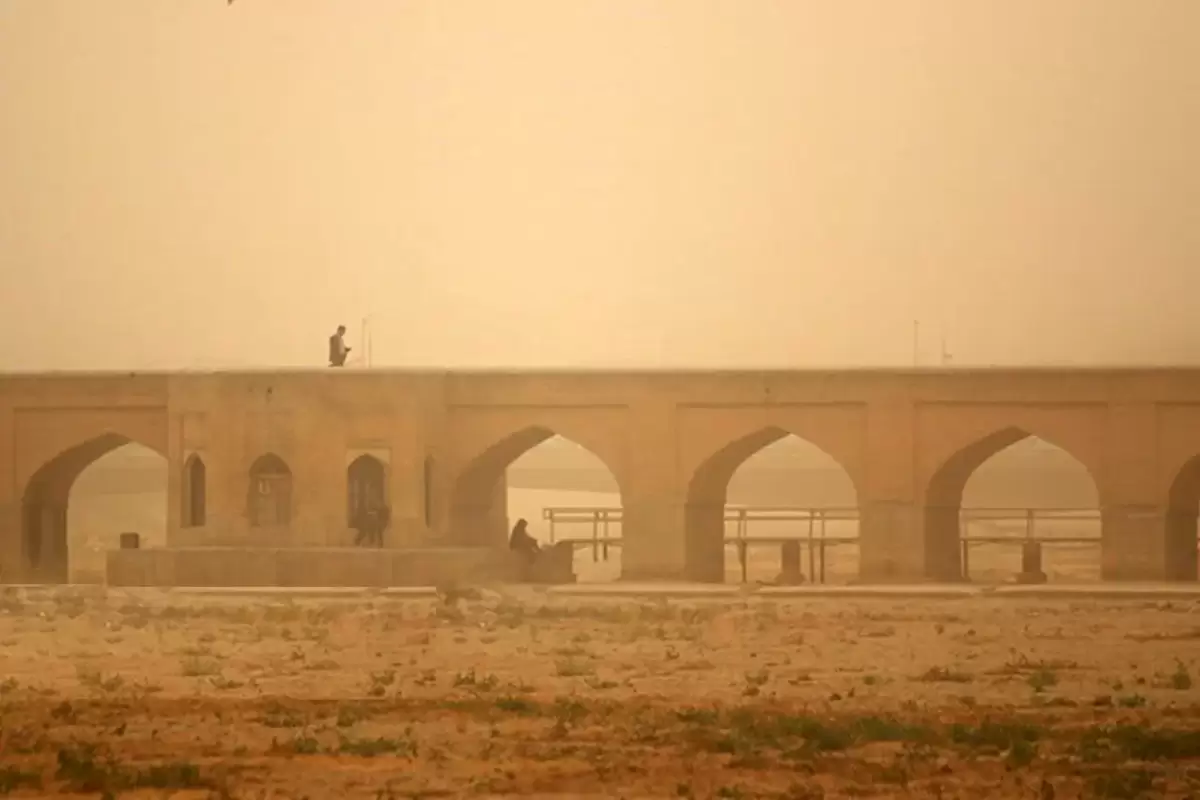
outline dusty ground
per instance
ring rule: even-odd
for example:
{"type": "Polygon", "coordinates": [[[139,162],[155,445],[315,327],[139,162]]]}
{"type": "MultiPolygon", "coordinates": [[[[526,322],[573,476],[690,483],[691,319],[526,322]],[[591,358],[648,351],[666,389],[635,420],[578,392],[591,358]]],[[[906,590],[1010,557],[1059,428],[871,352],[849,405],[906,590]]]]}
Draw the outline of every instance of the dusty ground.
{"type": "Polygon", "coordinates": [[[555,601],[529,591],[437,600],[280,601],[72,591],[37,595],[8,591],[0,599],[0,792],[42,797],[71,792],[128,797],[399,797],[531,795],[573,797],[1183,797],[1200,790],[1200,708],[1192,681],[1200,654],[1200,604],[1099,601],[893,600],[725,601],[713,604],[555,601]]]}

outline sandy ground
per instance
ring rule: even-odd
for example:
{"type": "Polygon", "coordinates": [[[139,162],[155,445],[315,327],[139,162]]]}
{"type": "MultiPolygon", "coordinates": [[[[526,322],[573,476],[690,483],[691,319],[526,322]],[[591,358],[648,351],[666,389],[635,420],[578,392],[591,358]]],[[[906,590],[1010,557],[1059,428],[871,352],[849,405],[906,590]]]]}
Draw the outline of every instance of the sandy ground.
{"type": "Polygon", "coordinates": [[[323,600],[203,598],[177,593],[7,590],[0,598],[0,791],[22,796],[381,798],[453,796],[809,798],[856,797],[1183,797],[1200,792],[1200,699],[1192,684],[1200,654],[1200,605],[1191,602],[1037,601],[1011,599],[770,601],[752,598],[708,602],[566,601],[525,589],[470,592],[460,598],[323,600]]]}

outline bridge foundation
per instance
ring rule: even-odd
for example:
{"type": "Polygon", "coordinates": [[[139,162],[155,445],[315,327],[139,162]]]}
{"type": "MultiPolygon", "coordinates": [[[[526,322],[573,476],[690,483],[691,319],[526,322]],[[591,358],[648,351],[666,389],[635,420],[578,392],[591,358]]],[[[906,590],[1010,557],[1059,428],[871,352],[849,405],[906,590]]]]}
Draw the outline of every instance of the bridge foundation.
{"type": "Polygon", "coordinates": [[[860,510],[859,527],[859,581],[867,583],[918,583],[929,579],[928,552],[930,545],[921,534],[919,510],[909,504],[896,502],[863,503],[860,510]]]}
{"type": "Polygon", "coordinates": [[[1101,560],[1101,578],[1107,581],[1195,581],[1197,577],[1197,542],[1195,526],[1174,518],[1161,506],[1117,506],[1102,509],[1101,560]]]}

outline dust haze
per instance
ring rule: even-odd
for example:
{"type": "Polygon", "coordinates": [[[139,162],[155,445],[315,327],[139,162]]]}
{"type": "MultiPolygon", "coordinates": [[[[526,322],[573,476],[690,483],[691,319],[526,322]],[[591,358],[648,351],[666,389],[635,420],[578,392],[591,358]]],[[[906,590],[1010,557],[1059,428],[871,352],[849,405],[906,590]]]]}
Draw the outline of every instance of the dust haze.
{"type": "Polygon", "coordinates": [[[322,339],[340,321],[356,332],[370,314],[376,365],[541,366],[908,365],[912,320],[923,323],[922,359],[936,364],[943,332],[958,364],[1195,363],[1200,356],[1193,311],[1200,252],[1200,55],[1194,45],[1200,10],[1191,0],[974,3],[934,0],[910,4],[663,0],[659,2],[288,2],[7,0],[0,7],[0,248],[3,313],[4,369],[323,365],[322,339]]]}
{"type": "MultiPolygon", "coordinates": [[[[1200,5],[1192,0],[796,1],[475,0],[1,0],[0,5],[0,309],[0,372],[325,367],[325,339],[339,322],[371,368],[757,367],[1200,364],[1200,254],[1200,5]]],[[[1197,594],[1151,586],[1125,599],[1100,594],[1100,508],[1095,475],[1055,445],[1029,438],[987,460],[963,490],[963,584],[898,591],[858,585],[858,496],[846,470],[812,444],[789,436],[751,456],[733,476],[726,496],[725,584],[637,587],[621,580],[621,495],[606,465],[585,449],[557,436],[516,459],[505,472],[509,523],[525,517],[541,546],[572,541],[574,583],[260,592],[119,589],[105,586],[105,556],[135,531],[146,548],[166,546],[169,471],[162,455],[133,443],[96,460],[72,486],[67,513],[69,586],[4,586],[0,592],[0,794],[208,797],[409,797],[962,798],[1187,797],[1197,792],[1197,594]]]]}

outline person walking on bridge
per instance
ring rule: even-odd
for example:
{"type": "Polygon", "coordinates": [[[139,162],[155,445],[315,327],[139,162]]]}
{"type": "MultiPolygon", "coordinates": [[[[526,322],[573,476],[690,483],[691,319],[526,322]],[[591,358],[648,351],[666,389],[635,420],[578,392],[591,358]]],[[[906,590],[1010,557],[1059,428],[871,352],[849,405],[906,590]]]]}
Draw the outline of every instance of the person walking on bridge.
{"type": "Polygon", "coordinates": [[[347,346],[344,341],[344,337],[346,330],[345,325],[339,325],[336,330],[335,334],[330,337],[329,342],[329,365],[332,367],[343,367],[351,348],[347,346]]]}

